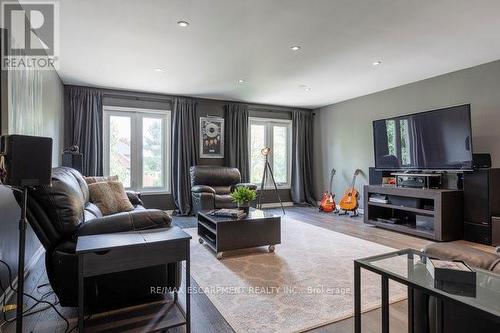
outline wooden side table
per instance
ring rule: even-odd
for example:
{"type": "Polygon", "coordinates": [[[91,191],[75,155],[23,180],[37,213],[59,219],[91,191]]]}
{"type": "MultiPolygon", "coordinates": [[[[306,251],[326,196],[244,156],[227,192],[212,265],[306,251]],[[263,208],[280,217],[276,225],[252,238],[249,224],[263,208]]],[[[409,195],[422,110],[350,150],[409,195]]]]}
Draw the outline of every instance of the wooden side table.
{"type": "Polygon", "coordinates": [[[84,279],[88,277],[177,262],[185,261],[186,285],[185,283],[186,302],[184,311],[178,302],[178,291],[174,290],[173,306],[169,307],[170,311],[178,312],[181,318],[175,315],[166,315],[160,320],[156,318],[151,322],[144,323],[148,331],[161,331],[186,324],[186,332],[190,332],[190,242],[191,236],[177,227],[118,233],[87,236],[79,237],[76,250],[79,259],[78,322],[79,333],[84,332],[84,279]]]}

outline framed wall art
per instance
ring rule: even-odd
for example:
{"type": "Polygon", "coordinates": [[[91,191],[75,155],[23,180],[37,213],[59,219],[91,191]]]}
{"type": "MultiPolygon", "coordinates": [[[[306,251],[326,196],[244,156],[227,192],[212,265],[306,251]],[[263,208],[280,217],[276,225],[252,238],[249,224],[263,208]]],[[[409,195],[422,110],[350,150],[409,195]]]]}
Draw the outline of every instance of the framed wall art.
{"type": "Polygon", "coordinates": [[[224,158],[224,118],[218,117],[200,117],[200,158],[224,158]]]}

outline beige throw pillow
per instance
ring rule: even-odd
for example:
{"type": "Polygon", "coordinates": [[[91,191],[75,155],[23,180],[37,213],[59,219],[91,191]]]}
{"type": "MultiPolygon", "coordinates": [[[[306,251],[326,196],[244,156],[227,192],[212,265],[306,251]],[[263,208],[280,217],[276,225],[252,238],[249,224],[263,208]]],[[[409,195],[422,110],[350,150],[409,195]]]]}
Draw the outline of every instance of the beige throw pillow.
{"type": "Polygon", "coordinates": [[[134,209],[133,205],[130,202],[125,191],[122,183],[117,181],[110,181],[108,182],[98,182],[89,184],[90,201],[96,205],[101,211],[104,216],[122,212],[130,211],[134,209]]]}
{"type": "Polygon", "coordinates": [[[119,181],[117,174],[112,176],[100,176],[88,177],[84,177],[87,184],[91,184],[100,182],[119,181]]]}

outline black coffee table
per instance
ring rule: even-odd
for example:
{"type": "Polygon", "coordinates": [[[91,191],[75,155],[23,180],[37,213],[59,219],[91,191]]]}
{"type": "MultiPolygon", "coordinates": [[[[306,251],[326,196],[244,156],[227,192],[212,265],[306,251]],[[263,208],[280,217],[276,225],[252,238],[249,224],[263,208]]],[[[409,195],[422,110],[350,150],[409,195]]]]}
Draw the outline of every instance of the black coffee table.
{"type": "Polygon", "coordinates": [[[224,251],[235,250],[263,246],[268,246],[269,251],[273,252],[276,244],[281,244],[281,217],[268,212],[251,208],[249,213],[246,217],[239,219],[214,215],[214,210],[198,212],[198,234],[200,243],[204,243],[210,248],[215,251],[218,259],[221,259],[224,251]]]}

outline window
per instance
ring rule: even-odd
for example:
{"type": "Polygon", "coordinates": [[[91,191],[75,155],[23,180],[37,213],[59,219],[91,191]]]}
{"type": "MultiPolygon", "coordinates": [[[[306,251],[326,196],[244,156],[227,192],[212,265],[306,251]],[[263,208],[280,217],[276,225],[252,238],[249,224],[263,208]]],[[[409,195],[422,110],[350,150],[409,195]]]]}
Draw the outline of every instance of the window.
{"type": "Polygon", "coordinates": [[[169,178],[170,166],[169,160],[170,152],[170,112],[165,110],[155,110],[104,106],[104,174],[109,175],[118,175],[119,180],[123,182],[125,188],[147,192],[165,192],[170,190],[169,178]]]}
{"type": "MultiPolygon", "coordinates": [[[[271,152],[268,158],[276,183],[280,187],[290,187],[291,161],[291,120],[272,119],[262,118],[250,118],[249,148],[250,150],[250,181],[260,186],[264,169],[265,158],[260,151],[265,147],[271,147],[271,152]]],[[[269,188],[273,186],[269,173],[268,180],[265,186],[269,188]]]]}
{"type": "Polygon", "coordinates": [[[397,120],[387,120],[386,123],[388,146],[388,154],[395,156],[399,159],[401,166],[410,166],[412,162],[410,152],[410,135],[409,124],[408,119],[405,118],[397,120]]]}

